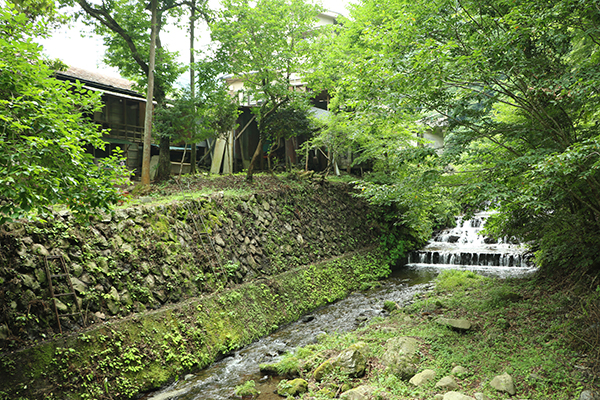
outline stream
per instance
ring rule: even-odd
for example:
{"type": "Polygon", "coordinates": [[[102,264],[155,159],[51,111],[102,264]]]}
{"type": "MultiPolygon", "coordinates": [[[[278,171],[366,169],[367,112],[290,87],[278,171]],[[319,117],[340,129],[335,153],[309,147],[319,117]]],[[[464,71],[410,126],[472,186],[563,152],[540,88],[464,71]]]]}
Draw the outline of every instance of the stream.
{"type": "Polygon", "coordinates": [[[440,270],[450,268],[473,270],[486,275],[517,276],[530,273],[535,270],[524,256],[524,250],[517,245],[498,243],[488,243],[477,235],[485,220],[486,215],[480,214],[473,220],[463,222],[458,218],[456,228],[438,232],[425,248],[410,255],[408,264],[395,269],[389,278],[381,282],[381,286],[367,291],[351,293],[347,298],[317,309],[312,313],[241,349],[195,374],[191,374],[159,391],[146,396],[143,400],[218,400],[233,399],[235,387],[250,379],[255,380],[258,389],[261,393],[257,400],[279,400],[283,397],[274,394],[279,378],[262,376],[258,364],[279,362],[281,354],[315,342],[320,334],[351,331],[375,317],[388,315],[383,309],[384,301],[393,301],[401,306],[409,304],[415,293],[432,289],[433,280],[440,270]]]}
{"type": "Polygon", "coordinates": [[[341,333],[351,331],[375,317],[388,315],[383,309],[384,300],[396,301],[401,306],[407,304],[417,292],[430,289],[436,273],[432,271],[423,271],[407,268],[398,268],[391,277],[382,282],[382,286],[366,291],[352,293],[346,298],[320,308],[297,321],[281,328],[270,335],[262,338],[196,374],[188,375],[183,379],[145,398],[149,400],[217,400],[232,399],[235,387],[250,379],[257,381],[257,388],[261,393],[257,400],[282,399],[279,395],[273,394],[278,382],[277,378],[264,378],[259,371],[259,364],[277,362],[281,354],[314,342],[321,333],[341,333]]]}

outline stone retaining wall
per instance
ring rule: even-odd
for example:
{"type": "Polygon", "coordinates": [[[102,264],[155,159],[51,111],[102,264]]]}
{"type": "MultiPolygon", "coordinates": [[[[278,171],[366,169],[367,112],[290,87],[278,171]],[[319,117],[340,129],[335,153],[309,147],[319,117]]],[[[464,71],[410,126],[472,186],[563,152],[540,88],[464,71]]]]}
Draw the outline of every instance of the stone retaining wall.
{"type": "MultiPolygon", "coordinates": [[[[5,352],[53,337],[58,331],[44,265],[44,255],[62,255],[69,269],[72,283],[85,318],[61,316],[61,325],[64,332],[87,326],[180,302],[185,299],[210,293],[244,282],[266,277],[373,245],[377,236],[375,225],[369,218],[369,207],[359,199],[352,197],[349,186],[340,184],[306,185],[277,193],[231,198],[218,194],[190,199],[170,204],[146,205],[116,210],[112,215],[100,216],[88,226],[77,225],[68,213],[57,213],[46,223],[24,224],[5,224],[0,229],[0,346],[5,352]]],[[[74,299],[66,295],[58,304],[61,315],[77,311],[74,299]]],[[[58,286],[58,291],[66,291],[64,283],[58,286]]]]}

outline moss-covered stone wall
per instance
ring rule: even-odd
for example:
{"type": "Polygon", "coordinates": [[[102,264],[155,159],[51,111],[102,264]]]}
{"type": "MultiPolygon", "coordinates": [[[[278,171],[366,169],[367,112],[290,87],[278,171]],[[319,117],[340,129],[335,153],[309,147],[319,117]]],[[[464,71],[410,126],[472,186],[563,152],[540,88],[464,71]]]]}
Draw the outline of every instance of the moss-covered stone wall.
{"type": "Polygon", "coordinates": [[[96,325],[93,329],[40,343],[34,347],[4,354],[0,358],[0,398],[53,399],[131,399],[141,392],[157,388],[183,373],[204,367],[220,356],[275,330],[279,325],[291,322],[317,307],[344,297],[352,290],[367,282],[387,276],[389,269],[378,250],[366,250],[318,264],[298,268],[270,277],[243,284],[234,288],[200,298],[196,298],[158,310],[138,313],[131,317],[96,325]]]}
{"type": "MultiPolygon", "coordinates": [[[[68,214],[56,214],[47,223],[3,225],[0,229],[0,348],[4,350],[16,349],[37,340],[48,338],[59,332],[44,266],[46,255],[62,255],[71,275],[71,280],[84,316],[63,316],[78,311],[73,296],[60,297],[58,304],[63,332],[138,312],[155,309],[247,281],[273,275],[372,245],[377,235],[368,217],[368,206],[352,196],[349,187],[341,184],[313,185],[307,184],[270,194],[227,198],[220,194],[159,205],[145,205],[116,210],[112,215],[98,216],[90,226],[76,225],[68,214]]],[[[59,293],[67,291],[66,279],[53,279],[59,293]]],[[[61,272],[56,261],[49,262],[52,273],[61,272]]]]}
{"type": "MultiPolygon", "coordinates": [[[[316,184],[308,182],[276,192],[239,196],[225,196],[221,193],[194,197],[166,204],[146,204],[118,209],[111,214],[97,216],[89,225],[80,225],[66,212],[54,214],[46,223],[13,223],[0,226],[0,339],[2,392],[13,393],[8,398],[18,398],[17,393],[29,393],[30,398],[44,398],[57,388],[63,393],[82,385],[82,371],[91,368],[87,379],[91,385],[101,375],[113,379],[111,393],[129,394],[162,384],[181,370],[204,366],[229,348],[243,345],[324,302],[340,298],[341,294],[357,285],[357,280],[336,281],[351,272],[337,272],[335,277],[318,273],[305,282],[279,283],[281,277],[304,266],[319,264],[358,250],[376,246],[378,231],[366,203],[352,196],[350,187],[343,184],[316,184]],[[63,335],[60,335],[45,269],[46,256],[61,255],[65,261],[76,296],[61,297],[57,303],[63,335]],[[263,322],[243,333],[225,328],[241,318],[227,319],[241,310],[214,304],[236,294],[257,299],[261,316],[241,312],[263,322]],[[202,313],[189,311],[188,307],[202,307],[211,318],[190,331],[184,326],[190,314],[200,323],[202,313]],[[84,331],[94,332],[94,350],[86,351],[84,331]],[[147,343],[127,350],[119,344],[119,337],[126,341],[147,343]],[[65,368],[67,376],[51,378],[52,370],[65,368]],[[169,352],[189,355],[173,363],[169,352]],[[129,375],[111,376],[111,370],[128,371],[129,375]],[[261,293],[278,300],[269,306],[261,293]],[[92,367],[77,363],[92,358],[92,367]],[[167,331],[173,326],[180,330],[181,335],[167,331]],[[295,298],[296,289],[302,300],[286,301],[295,298]],[[315,286],[315,279],[322,279],[322,286],[315,286]],[[78,311],[77,304],[83,312],[78,315],[67,315],[78,311]],[[204,298],[216,293],[222,293],[210,300],[204,298]],[[194,349],[201,344],[205,347],[199,353],[194,349]],[[157,346],[167,346],[155,354],[157,346]],[[69,379],[68,368],[75,368],[69,379]],[[282,293],[278,285],[287,286],[282,293]],[[242,291],[229,291],[240,286],[242,291]],[[20,388],[10,382],[20,382],[20,388]]],[[[67,292],[66,278],[53,280],[57,292],[67,292]]],[[[57,261],[49,260],[50,273],[61,273],[57,261]]],[[[368,280],[374,277],[364,269],[359,279],[368,280]]]]}

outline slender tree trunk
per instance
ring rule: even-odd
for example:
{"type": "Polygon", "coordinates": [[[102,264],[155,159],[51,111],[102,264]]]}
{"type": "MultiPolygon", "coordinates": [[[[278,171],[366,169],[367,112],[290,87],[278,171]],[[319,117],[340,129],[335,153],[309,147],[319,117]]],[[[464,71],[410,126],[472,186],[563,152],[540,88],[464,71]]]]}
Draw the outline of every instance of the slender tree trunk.
{"type": "Polygon", "coordinates": [[[157,178],[158,181],[169,180],[171,172],[170,147],[170,137],[166,136],[160,136],[160,143],[159,145],[160,149],[159,154],[159,158],[157,178]]]}
{"type": "Polygon", "coordinates": [[[154,74],[155,64],[155,58],[157,26],[157,0],[151,0],[151,12],[152,16],[151,25],[151,40],[149,52],[149,64],[147,92],[145,116],[145,129],[143,153],[141,183],[144,185],[150,185],[150,160],[151,138],[153,111],[154,74]]]}
{"type": "MultiPolygon", "coordinates": [[[[194,65],[195,60],[194,53],[195,49],[194,45],[195,39],[195,0],[191,3],[190,26],[190,91],[192,99],[196,98],[195,97],[195,76],[194,65]]],[[[193,139],[191,145],[191,150],[190,173],[195,175],[196,169],[196,145],[195,141],[196,133],[196,127],[193,123],[191,135],[193,139]]],[[[194,105],[194,113],[196,111],[194,105]]]]}
{"type": "Polygon", "coordinates": [[[260,138],[250,163],[247,174],[246,179],[249,183],[253,181],[253,172],[257,161],[261,153],[262,145],[263,140],[260,138]]]}

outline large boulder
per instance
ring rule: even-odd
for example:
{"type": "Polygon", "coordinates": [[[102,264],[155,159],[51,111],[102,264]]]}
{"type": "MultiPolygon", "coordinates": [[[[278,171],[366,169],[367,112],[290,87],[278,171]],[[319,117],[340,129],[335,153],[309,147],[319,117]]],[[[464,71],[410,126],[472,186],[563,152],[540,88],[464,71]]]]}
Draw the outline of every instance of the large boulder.
{"type": "Polygon", "coordinates": [[[512,395],[516,395],[516,391],[513,379],[509,374],[505,373],[505,374],[494,377],[490,384],[493,388],[500,392],[504,392],[512,395]]]}
{"type": "Polygon", "coordinates": [[[388,369],[392,373],[402,379],[407,380],[416,374],[418,363],[421,361],[418,353],[419,347],[419,343],[416,339],[408,337],[398,337],[396,338],[391,338],[386,342],[384,354],[381,359],[381,361],[388,369]]]}
{"type": "Polygon", "coordinates": [[[317,382],[321,381],[325,375],[329,373],[335,369],[339,369],[341,373],[345,374],[351,377],[358,378],[363,376],[366,370],[367,360],[367,356],[368,347],[366,343],[362,342],[358,342],[350,346],[335,357],[330,358],[324,362],[314,370],[313,376],[317,382]]]}
{"type": "Polygon", "coordinates": [[[354,378],[359,378],[365,375],[367,363],[367,353],[368,347],[366,343],[362,342],[359,342],[352,345],[340,353],[332,362],[333,366],[340,369],[342,373],[354,378]]]}

